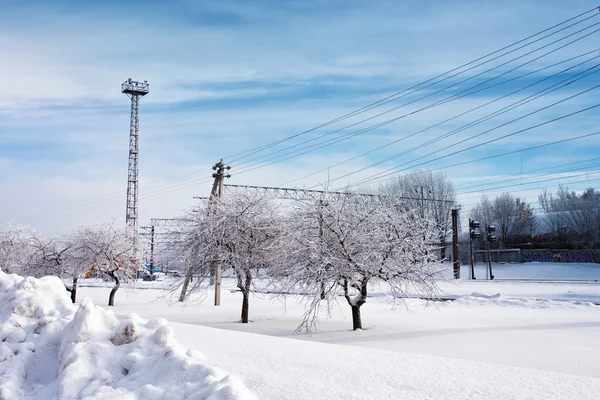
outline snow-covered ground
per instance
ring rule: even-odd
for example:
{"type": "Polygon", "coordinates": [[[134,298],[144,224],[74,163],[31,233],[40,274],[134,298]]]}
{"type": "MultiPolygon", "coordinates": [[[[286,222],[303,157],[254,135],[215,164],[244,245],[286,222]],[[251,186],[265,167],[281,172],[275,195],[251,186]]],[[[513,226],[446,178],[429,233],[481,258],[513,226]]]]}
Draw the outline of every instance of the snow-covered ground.
{"type": "MultiPolygon", "coordinates": [[[[600,282],[600,264],[592,263],[553,263],[531,262],[529,263],[518,263],[514,264],[504,263],[498,264],[492,262],[492,273],[496,279],[512,279],[535,280],[560,280],[571,281],[575,280],[600,282]]],[[[475,264],[475,278],[481,280],[486,279],[489,277],[487,264],[481,263],[475,264]]],[[[470,265],[461,265],[461,278],[465,279],[469,279],[470,275],[470,265]]]]}
{"type": "MultiPolygon", "coordinates": [[[[571,282],[563,282],[462,280],[443,284],[444,296],[459,298],[451,302],[438,302],[410,299],[403,305],[383,296],[384,289],[374,287],[368,302],[362,307],[364,331],[352,332],[350,309],[342,298],[329,319],[323,317],[318,331],[310,334],[294,332],[302,317],[301,297],[288,299],[285,304],[265,294],[252,295],[250,306],[251,324],[239,324],[241,296],[231,279],[224,279],[221,307],[213,307],[211,291],[203,303],[171,304],[159,298],[165,291],[151,288],[165,286],[169,281],[137,283],[138,288],[117,293],[115,312],[136,312],[145,317],[157,315],[167,318],[183,345],[200,349],[212,364],[238,375],[262,399],[327,399],[500,398],[600,398],[600,308],[589,301],[600,302],[600,282],[574,282],[578,265],[561,265],[571,270],[571,282]]],[[[543,275],[546,264],[494,265],[494,274],[523,265],[537,271],[529,271],[537,280],[543,275]]],[[[87,287],[81,289],[81,295],[90,296],[99,303],[106,302],[107,288],[87,287]]]]}
{"type": "MultiPolygon", "coordinates": [[[[442,302],[408,299],[405,306],[384,296],[385,288],[371,288],[372,296],[362,308],[364,331],[352,331],[350,311],[342,297],[328,319],[323,316],[318,331],[310,334],[296,332],[303,310],[300,297],[290,298],[284,303],[266,294],[255,294],[250,299],[250,324],[239,324],[241,297],[232,279],[224,279],[221,307],[214,307],[210,290],[202,303],[170,303],[162,297],[170,280],[135,283],[135,289],[120,289],[110,313],[96,306],[97,315],[110,315],[110,324],[101,324],[104,335],[97,341],[110,348],[109,331],[115,333],[125,320],[136,321],[142,338],[152,338],[158,329],[151,322],[166,318],[180,349],[179,357],[188,357],[212,371],[226,371],[238,377],[243,383],[228,375],[215,374],[221,379],[231,380],[233,388],[241,392],[246,386],[260,399],[550,399],[599,399],[600,394],[600,308],[588,302],[600,299],[600,282],[574,282],[577,266],[571,265],[570,282],[506,281],[465,280],[443,283],[444,296],[457,297],[455,301],[442,302]]],[[[159,389],[168,387],[173,375],[183,375],[185,370],[175,368],[172,376],[161,358],[147,358],[141,364],[148,364],[148,383],[159,389]]],[[[78,296],[87,311],[91,308],[86,296],[97,304],[106,305],[110,284],[89,280],[82,283],[78,296]]],[[[81,385],[100,372],[89,370],[75,374],[74,385],[81,385]]],[[[133,398],[170,398],[168,392],[148,391],[133,398]]],[[[546,265],[532,265],[537,280],[545,272],[546,265]]],[[[513,265],[496,265],[494,273],[498,279],[503,267],[514,272],[513,265]]],[[[32,390],[31,378],[29,374],[23,381],[26,390],[32,390]]],[[[118,359],[125,360],[126,350],[113,354],[118,359]]],[[[118,373],[107,367],[112,377],[118,373]]],[[[86,360],[86,351],[78,354],[86,360]]],[[[79,365],[93,365],[82,360],[79,365]]]]}

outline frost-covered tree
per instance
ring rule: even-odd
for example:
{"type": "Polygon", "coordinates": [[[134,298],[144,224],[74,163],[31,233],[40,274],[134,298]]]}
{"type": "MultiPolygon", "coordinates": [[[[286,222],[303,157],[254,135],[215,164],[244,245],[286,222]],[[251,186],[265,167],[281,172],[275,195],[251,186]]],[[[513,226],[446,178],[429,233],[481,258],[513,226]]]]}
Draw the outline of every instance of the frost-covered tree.
{"type": "Polygon", "coordinates": [[[456,199],[454,187],[452,183],[443,172],[423,171],[418,171],[403,175],[400,175],[380,188],[380,192],[388,195],[405,197],[404,202],[408,208],[419,209],[422,217],[427,216],[435,221],[438,228],[439,236],[438,240],[442,259],[446,257],[445,252],[447,240],[451,236],[452,225],[451,212],[452,208],[456,206],[455,201],[456,199]]]}
{"type": "Polygon", "coordinates": [[[560,185],[556,195],[549,193],[547,189],[543,190],[538,197],[539,204],[544,213],[542,218],[544,231],[558,237],[560,243],[562,243],[562,236],[567,226],[567,220],[568,204],[567,206],[568,189],[564,186],[560,185]]]}
{"type": "Polygon", "coordinates": [[[22,270],[22,275],[27,275],[36,277],[40,277],[49,275],[60,276],[63,264],[64,256],[67,249],[67,245],[59,239],[35,234],[30,236],[28,241],[29,251],[29,257],[24,262],[22,270]]]}
{"type": "Polygon", "coordinates": [[[73,230],[68,239],[69,245],[69,256],[68,267],[74,271],[92,268],[105,274],[112,278],[115,284],[110,291],[108,305],[113,307],[115,294],[119,288],[122,280],[127,280],[135,276],[137,270],[142,261],[141,256],[136,246],[137,238],[129,226],[117,226],[113,223],[103,223],[105,224],[81,226],[73,230]]]}
{"type": "Polygon", "coordinates": [[[509,193],[504,193],[491,200],[483,195],[475,207],[471,210],[471,218],[476,220],[483,224],[495,225],[497,229],[497,236],[502,246],[520,236],[532,236],[535,226],[535,216],[533,208],[525,200],[513,196],[509,193]]]}
{"type": "Polygon", "coordinates": [[[27,260],[23,268],[23,274],[38,277],[50,275],[57,276],[64,280],[66,279],[71,280],[71,286],[65,285],[66,289],[70,292],[72,302],[75,303],[76,298],[78,278],[85,270],[85,266],[77,262],[75,253],[71,251],[72,248],[67,236],[51,237],[38,235],[34,235],[29,239],[31,255],[27,260]]]}
{"type": "Polygon", "coordinates": [[[71,299],[75,303],[78,276],[82,273],[80,266],[72,259],[73,254],[69,251],[71,246],[68,240],[68,236],[60,236],[54,237],[42,235],[30,228],[19,226],[10,226],[8,230],[0,235],[0,262],[3,270],[17,273],[24,276],[40,277],[50,275],[72,280],[71,286],[65,285],[66,289],[71,293],[71,299]]]}
{"type": "Polygon", "coordinates": [[[427,296],[434,296],[437,290],[436,281],[441,275],[441,268],[435,251],[438,247],[439,231],[436,222],[422,216],[420,210],[383,198],[363,196],[337,196],[326,193],[318,201],[299,203],[289,218],[285,237],[279,239],[287,245],[277,269],[272,271],[273,278],[289,293],[308,293],[307,306],[303,321],[299,328],[309,330],[315,327],[322,302],[328,304],[342,295],[352,310],[353,329],[362,329],[361,306],[367,301],[368,285],[373,282],[381,282],[389,287],[390,294],[396,298],[405,296],[407,288],[412,288],[427,296]]]}
{"type": "Polygon", "coordinates": [[[561,185],[555,194],[550,194],[545,190],[539,197],[539,201],[544,214],[545,229],[558,238],[559,244],[568,241],[571,246],[579,248],[592,248],[600,246],[600,193],[593,188],[589,188],[579,194],[561,185]]]}
{"type": "Polygon", "coordinates": [[[23,270],[32,256],[33,249],[32,244],[32,239],[36,234],[32,229],[21,225],[15,225],[9,224],[3,232],[0,232],[0,270],[8,273],[23,274],[23,270]]]}
{"type": "Polygon", "coordinates": [[[237,192],[233,195],[214,200],[195,213],[195,220],[185,235],[183,245],[187,250],[192,273],[199,277],[189,291],[200,289],[202,278],[214,273],[214,268],[218,263],[224,268],[231,268],[235,272],[238,288],[242,293],[241,321],[246,324],[249,319],[249,299],[253,281],[253,272],[261,268],[270,268],[277,253],[276,247],[281,233],[281,221],[271,200],[254,192],[237,192]]]}

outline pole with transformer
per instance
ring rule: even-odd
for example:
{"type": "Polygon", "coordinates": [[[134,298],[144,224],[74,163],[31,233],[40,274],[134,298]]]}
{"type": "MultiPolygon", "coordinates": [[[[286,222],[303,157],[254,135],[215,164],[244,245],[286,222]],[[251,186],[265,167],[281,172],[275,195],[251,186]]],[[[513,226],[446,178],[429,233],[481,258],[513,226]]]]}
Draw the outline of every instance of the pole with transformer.
{"type": "MultiPolygon", "coordinates": [[[[213,175],[214,180],[210,196],[210,201],[212,202],[220,200],[223,196],[224,180],[226,178],[230,178],[231,174],[225,174],[225,171],[230,169],[232,167],[226,165],[222,159],[211,168],[216,171],[213,175]]],[[[211,269],[214,273],[215,292],[214,303],[215,306],[220,306],[221,282],[221,263],[217,260],[213,260],[211,269]]]]}

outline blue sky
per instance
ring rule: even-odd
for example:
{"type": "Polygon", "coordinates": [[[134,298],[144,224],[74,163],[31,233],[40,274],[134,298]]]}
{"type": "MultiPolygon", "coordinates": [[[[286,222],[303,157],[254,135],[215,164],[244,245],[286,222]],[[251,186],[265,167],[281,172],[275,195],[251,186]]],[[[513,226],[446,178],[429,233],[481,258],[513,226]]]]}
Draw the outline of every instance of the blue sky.
{"type": "MultiPolygon", "coordinates": [[[[304,131],[456,67],[598,5],[590,1],[516,1],[494,2],[452,1],[203,1],[141,2],[21,1],[0,0],[0,199],[0,221],[24,222],[44,231],[54,231],[88,219],[120,218],[124,217],[130,101],[120,91],[120,84],[128,78],[150,82],[150,94],[140,101],[140,224],[152,217],[172,217],[193,204],[193,195],[206,195],[210,189],[211,166],[216,160],[304,131]]],[[[465,142],[458,142],[600,84],[598,72],[488,121],[439,141],[435,138],[577,74],[600,62],[599,31],[559,50],[576,35],[526,56],[526,52],[600,21],[590,13],[590,20],[513,54],[524,58],[483,74],[485,70],[510,59],[507,57],[368,112],[302,136],[269,150],[278,151],[310,139],[320,144],[320,136],[372,117],[370,121],[326,136],[332,138],[418,110],[479,83],[484,87],[525,74],[529,75],[406,117],[339,143],[282,162],[253,169],[243,159],[233,163],[231,184],[316,186],[330,178],[342,187],[405,163],[402,173],[410,172],[410,166],[600,103],[596,89],[465,142]],[[400,139],[543,79],[547,80],[405,140],[400,139]],[[360,155],[396,140],[395,144],[365,155],[360,155]],[[507,74],[487,84],[483,82],[503,72],[507,74]],[[430,139],[432,144],[408,152],[430,139]],[[436,156],[415,160],[437,150],[436,156]],[[371,167],[402,152],[406,154],[371,167]],[[574,68],[552,78],[555,73],[570,67],[574,68]],[[563,61],[560,65],[532,72],[563,61]],[[570,62],[566,59],[588,53],[570,62]],[[415,102],[393,111],[405,102],[415,102]]],[[[598,136],[442,170],[453,180],[466,208],[483,192],[505,184],[524,182],[551,179],[544,183],[503,188],[534,202],[541,186],[554,190],[560,182],[576,189],[598,185],[598,136]]],[[[419,167],[435,168],[599,131],[598,108],[419,167]]],[[[600,24],[578,35],[592,33],[600,24]]]]}

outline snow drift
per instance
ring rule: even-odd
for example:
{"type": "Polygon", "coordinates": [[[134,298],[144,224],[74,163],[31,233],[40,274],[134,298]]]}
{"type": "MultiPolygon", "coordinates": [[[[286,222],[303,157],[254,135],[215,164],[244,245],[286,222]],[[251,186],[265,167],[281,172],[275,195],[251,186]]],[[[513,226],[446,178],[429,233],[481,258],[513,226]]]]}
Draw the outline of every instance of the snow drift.
{"type": "Polygon", "coordinates": [[[196,399],[227,400],[255,398],[239,380],[219,369],[204,364],[202,355],[193,349],[188,351],[176,342],[173,331],[162,317],[145,320],[135,314],[120,316],[96,306],[86,297],[78,308],[71,304],[62,282],[56,277],[32,278],[6,274],[0,270],[0,400],[25,398],[48,399],[56,398],[65,399],[196,399]]]}

